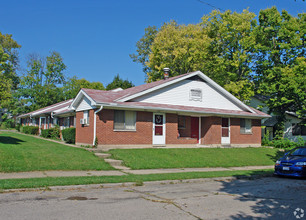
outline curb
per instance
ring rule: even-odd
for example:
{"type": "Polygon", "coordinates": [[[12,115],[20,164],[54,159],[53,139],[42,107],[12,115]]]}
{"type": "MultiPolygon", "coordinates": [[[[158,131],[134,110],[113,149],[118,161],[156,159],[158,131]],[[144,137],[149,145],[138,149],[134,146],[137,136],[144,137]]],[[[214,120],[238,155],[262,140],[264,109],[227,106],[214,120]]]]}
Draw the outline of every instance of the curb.
{"type": "Polygon", "coordinates": [[[142,185],[138,186],[136,182],[109,183],[94,184],[82,185],[74,185],[58,186],[54,186],[34,188],[9,189],[1,190],[0,193],[5,193],[24,192],[47,191],[54,191],[77,190],[100,189],[106,188],[110,188],[133,187],[139,187],[147,185],[164,185],[169,184],[192,183],[202,183],[216,181],[229,181],[227,182],[238,180],[253,180],[268,177],[272,177],[275,175],[271,174],[255,174],[257,175],[244,176],[246,175],[236,176],[223,177],[205,178],[192,179],[176,180],[172,180],[150,181],[145,181],[142,185]]]}

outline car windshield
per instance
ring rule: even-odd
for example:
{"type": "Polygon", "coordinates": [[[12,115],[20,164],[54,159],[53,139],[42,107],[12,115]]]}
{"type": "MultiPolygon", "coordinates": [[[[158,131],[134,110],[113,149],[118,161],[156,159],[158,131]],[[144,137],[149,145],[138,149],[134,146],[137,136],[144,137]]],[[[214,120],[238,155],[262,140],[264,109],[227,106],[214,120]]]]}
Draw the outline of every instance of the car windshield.
{"type": "Polygon", "coordinates": [[[306,148],[298,148],[290,152],[290,155],[295,156],[306,156],[306,148]]]}

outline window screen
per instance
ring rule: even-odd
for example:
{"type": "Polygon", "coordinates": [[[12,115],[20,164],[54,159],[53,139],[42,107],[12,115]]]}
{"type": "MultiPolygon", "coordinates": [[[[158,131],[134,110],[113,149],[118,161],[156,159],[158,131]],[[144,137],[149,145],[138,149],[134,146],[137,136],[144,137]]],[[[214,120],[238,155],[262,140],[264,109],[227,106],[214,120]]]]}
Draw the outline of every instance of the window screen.
{"type": "Polygon", "coordinates": [[[135,130],[136,128],[136,112],[132,111],[115,110],[114,115],[114,129],[117,130],[135,130]]]}
{"type": "Polygon", "coordinates": [[[251,119],[240,119],[240,133],[244,134],[248,134],[252,133],[252,123],[251,119]]]}

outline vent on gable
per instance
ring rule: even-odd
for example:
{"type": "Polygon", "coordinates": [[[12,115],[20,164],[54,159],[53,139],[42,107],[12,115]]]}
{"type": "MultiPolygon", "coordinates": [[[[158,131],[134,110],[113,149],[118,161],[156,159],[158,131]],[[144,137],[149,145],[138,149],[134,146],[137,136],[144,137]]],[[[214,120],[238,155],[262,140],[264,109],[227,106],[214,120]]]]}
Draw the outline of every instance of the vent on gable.
{"type": "Polygon", "coordinates": [[[200,89],[191,89],[190,92],[190,101],[202,101],[202,90],[200,89]]]}

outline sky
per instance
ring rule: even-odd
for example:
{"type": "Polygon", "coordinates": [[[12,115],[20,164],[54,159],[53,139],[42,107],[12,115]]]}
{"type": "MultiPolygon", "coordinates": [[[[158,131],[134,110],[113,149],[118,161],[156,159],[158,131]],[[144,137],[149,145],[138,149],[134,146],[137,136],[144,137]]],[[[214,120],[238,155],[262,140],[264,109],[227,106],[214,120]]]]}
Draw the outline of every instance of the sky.
{"type": "Polygon", "coordinates": [[[89,80],[102,82],[104,86],[111,82],[117,73],[121,78],[130,80],[136,85],[144,84],[145,77],[141,64],[133,62],[129,55],[136,52],[136,43],[143,35],[146,27],[155,25],[159,27],[165,22],[174,20],[181,24],[199,23],[203,15],[208,14],[215,8],[240,12],[244,9],[248,8],[257,15],[261,9],[276,6],[279,11],[286,10],[293,16],[305,12],[306,3],[301,0],[207,0],[200,1],[196,0],[119,0],[115,1],[95,0],[0,0],[0,33],[5,34],[12,34],[14,39],[23,47],[19,50],[21,70],[26,67],[26,57],[33,52],[46,57],[52,50],[60,53],[67,67],[66,75],[70,77],[75,76],[89,80]]]}

